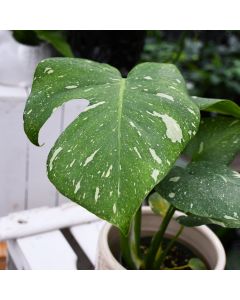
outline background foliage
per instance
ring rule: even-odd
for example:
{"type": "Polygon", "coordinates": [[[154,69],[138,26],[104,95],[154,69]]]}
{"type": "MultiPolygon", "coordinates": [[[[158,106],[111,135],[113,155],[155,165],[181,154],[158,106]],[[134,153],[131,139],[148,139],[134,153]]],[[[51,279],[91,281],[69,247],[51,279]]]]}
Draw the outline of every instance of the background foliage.
{"type": "Polygon", "coordinates": [[[229,98],[239,103],[240,87],[240,31],[148,31],[143,52],[141,58],[142,61],[170,62],[176,64],[183,74],[188,83],[188,87],[193,95],[205,97],[222,98],[229,98]]]}
{"type": "MultiPolygon", "coordinates": [[[[233,100],[240,105],[240,31],[148,31],[146,36],[144,48],[141,57],[141,61],[164,62],[175,63],[181,71],[187,83],[190,94],[203,97],[221,98],[233,100]]],[[[222,241],[227,252],[227,269],[240,269],[240,261],[239,257],[240,249],[240,230],[230,229],[226,229],[216,225],[209,225],[215,231],[222,241]]]]}

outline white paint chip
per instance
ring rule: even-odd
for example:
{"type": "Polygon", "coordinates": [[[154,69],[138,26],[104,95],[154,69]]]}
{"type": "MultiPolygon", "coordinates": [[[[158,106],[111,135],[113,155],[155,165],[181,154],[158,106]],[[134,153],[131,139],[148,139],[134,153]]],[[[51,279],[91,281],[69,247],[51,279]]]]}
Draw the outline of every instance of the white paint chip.
{"type": "Polygon", "coordinates": [[[142,158],[141,155],[138,150],[137,147],[132,148],[134,149],[134,150],[137,154],[140,159],[142,158]]]}
{"type": "Polygon", "coordinates": [[[113,167],[112,164],[107,171],[107,172],[105,176],[105,177],[109,177],[113,167]]]}
{"type": "Polygon", "coordinates": [[[237,220],[237,219],[231,216],[225,215],[224,214],[224,218],[228,220],[237,220]]]}
{"type": "Polygon", "coordinates": [[[194,115],[195,115],[195,113],[192,109],[188,108],[187,109],[188,111],[194,115]]]}
{"type": "Polygon", "coordinates": [[[120,182],[118,182],[118,197],[119,197],[121,193],[120,192],[120,182]]]}
{"type": "Polygon", "coordinates": [[[76,160],[75,158],[70,164],[70,167],[72,167],[76,160]]]}
{"type": "Polygon", "coordinates": [[[203,152],[204,146],[204,142],[200,142],[199,148],[198,152],[199,154],[203,152]]]}
{"type": "Polygon", "coordinates": [[[225,183],[227,183],[227,179],[222,175],[218,174],[215,175],[219,176],[225,183]]]}
{"type": "Polygon", "coordinates": [[[150,76],[145,76],[144,79],[148,80],[152,80],[152,77],[150,76]]]}
{"type": "Polygon", "coordinates": [[[81,182],[82,181],[78,181],[78,182],[75,187],[74,194],[75,194],[79,191],[81,182]]]}
{"type": "Polygon", "coordinates": [[[93,88],[87,88],[89,89],[85,89],[84,92],[87,92],[93,90],[93,88]]]}
{"type": "Polygon", "coordinates": [[[93,160],[93,159],[96,154],[100,149],[101,148],[98,149],[91,154],[85,161],[84,165],[82,166],[84,167],[93,160]]]}
{"type": "Polygon", "coordinates": [[[162,93],[157,93],[156,95],[160,97],[165,98],[171,101],[174,101],[174,98],[172,96],[162,93]]]}
{"type": "Polygon", "coordinates": [[[52,68],[50,67],[46,67],[44,71],[44,73],[50,74],[54,72],[52,68]]]}
{"type": "MultiPolygon", "coordinates": [[[[131,120],[129,123],[133,128],[137,129],[137,127],[131,120]]],[[[141,133],[138,129],[137,131],[138,135],[141,136],[143,135],[141,133]]]]}
{"type": "Polygon", "coordinates": [[[239,122],[239,120],[235,120],[229,124],[229,128],[230,127],[239,122]]]}
{"type": "Polygon", "coordinates": [[[71,86],[67,86],[64,88],[69,89],[74,89],[78,87],[77,85],[69,85],[71,86]]]}
{"type": "Polygon", "coordinates": [[[136,128],[136,125],[131,121],[128,123],[134,128],[136,128]]]}
{"type": "Polygon", "coordinates": [[[152,171],[151,177],[155,180],[153,181],[157,182],[157,179],[159,175],[159,170],[155,169],[152,171]]]}
{"type": "Polygon", "coordinates": [[[240,174],[236,171],[233,171],[233,176],[236,178],[240,178],[240,174]]]}
{"type": "Polygon", "coordinates": [[[96,187],[95,194],[95,202],[97,202],[99,197],[99,189],[100,188],[96,187]]]}
{"type": "Polygon", "coordinates": [[[182,137],[183,139],[182,132],[182,131],[179,125],[176,120],[166,114],[162,115],[157,112],[153,111],[153,113],[147,112],[148,113],[153,116],[160,117],[165,124],[167,129],[166,134],[169,139],[174,143],[177,142],[181,143],[182,137]]]}
{"type": "Polygon", "coordinates": [[[168,180],[171,182],[178,182],[180,178],[179,176],[177,177],[173,177],[168,180]]]}
{"type": "Polygon", "coordinates": [[[56,158],[58,154],[62,151],[62,149],[64,148],[60,147],[56,149],[53,154],[49,162],[49,166],[50,170],[51,171],[53,167],[53,162],[56,158]]]}
{"type": "Polygon", "coordinates": [[[150,148],[149,149],[150,153],[154,160],[159,164],[163,163],[162,162],[162,161],[158,155],[156,153],[154,149],[150,148]]]}
{"type": "Polygon", "coordinates": [[[106,101],[103,101],[99,102],[95,104],[88,106],[84,109],[84,112],[89,111],[87,110],[93,109],[99,106],[100,105],[104,104],[105,102],[106,101]]]}

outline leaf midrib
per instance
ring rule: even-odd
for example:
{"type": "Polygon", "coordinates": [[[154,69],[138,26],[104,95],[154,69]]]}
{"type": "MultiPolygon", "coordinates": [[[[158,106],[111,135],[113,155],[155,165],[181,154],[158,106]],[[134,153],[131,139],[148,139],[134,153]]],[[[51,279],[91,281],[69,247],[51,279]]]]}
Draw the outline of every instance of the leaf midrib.
{"type": "MultiPolygon", "coordinates": [[[[121,156],[121,126],[123,101],[124,92],[126,84],[126,82],[124,78],[122,78],[120,82],[119,95],[119,99],[118,116],[118,183],[119,187],[121,186],[120,183],[120,174],[121,156]]],[[[119,194],[118,197],[119,199],[119,194]]]]}

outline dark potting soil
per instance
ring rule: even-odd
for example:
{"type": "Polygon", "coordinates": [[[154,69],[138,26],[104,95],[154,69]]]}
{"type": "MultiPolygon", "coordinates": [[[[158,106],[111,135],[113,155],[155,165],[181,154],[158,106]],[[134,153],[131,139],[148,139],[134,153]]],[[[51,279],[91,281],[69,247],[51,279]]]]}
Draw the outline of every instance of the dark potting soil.
{"type": "MultiPolygon", "coordinates": [[[[187,264],[191,258],[198,258],[202,260],[205,264],[207,267],[207,269],[209,269],[207,264],[205,260],[196,253],[190,249],[190,248],[179,242],[175,242],[174,246],[172,248],[169,252],[165,259],[161,269],[167,268],[171,268],[183,266],[187,264]]],[[[141,248],[143,252],[148,247],[149,247],[151,241],[151,237],[145,237],[141,239],[141,248]]],[[[165,249],[168,244],[170,240],[171,239],[165,238],[163,241],[162,246],[163,250],[165,249]]],[[[122,261],[121,262],[125,268],[127,268],[126,264],[122,261]]],[[[183,270],[190,270],[190,268],[186,268],[183,270]]]]}

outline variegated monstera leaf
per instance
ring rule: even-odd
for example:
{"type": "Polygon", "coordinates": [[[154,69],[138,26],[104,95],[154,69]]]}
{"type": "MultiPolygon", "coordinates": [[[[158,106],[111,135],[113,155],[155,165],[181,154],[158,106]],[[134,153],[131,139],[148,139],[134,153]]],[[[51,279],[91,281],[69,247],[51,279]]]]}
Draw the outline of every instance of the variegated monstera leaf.
{"type": "Polygon", "coordinates": [[[84,207],[93,213],[117,226],[126,234],[128,231],[131,220],[145,197],[160,180],[164,177],[188,142],[196,132],[199,124],[199,110],[187,93],[184,80],[175,66],[167,64],[149,63],[140,64],[131,71],[127,78],[123,78],[118,70],[108,65],[82,59],[60,58],[43,60],[37,67],[31,93],[26,105],[24,115],[24,126],[26,134],[33,143],[38,145],[38,136],[40,129],[56,108],[68,101],[74,99],[85,99],[89,101],[89,105],[68,127],[59,137],[49,155],[47,165],[49,179],[62,194],[84,207]]]}

